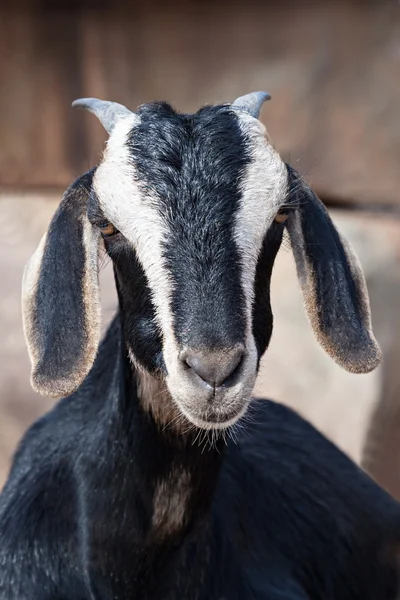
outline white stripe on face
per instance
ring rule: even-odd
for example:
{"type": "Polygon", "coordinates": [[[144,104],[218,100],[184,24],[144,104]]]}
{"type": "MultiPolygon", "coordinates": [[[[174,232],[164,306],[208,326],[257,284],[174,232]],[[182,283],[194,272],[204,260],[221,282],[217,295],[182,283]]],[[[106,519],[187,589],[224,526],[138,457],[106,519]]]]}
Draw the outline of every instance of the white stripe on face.
{"type": "MultiPolygon", "coordinates": [[[[102,164],[98,168],[94,177],[93,186],[103,212],[133,246],[146,275],[156,313],[156,318],[163,336],[163,354],[168,373],[166,382],[174,402],[180,405],[177,395],[177,389],[183,394],[188,393],[181,379],[179,348],[173,329],[173,319],[170,307],[170,301],[172,293],[172,283],[163,254],[163,243],[167,236],[166,226],[157,209],[158,198],[147,190],[141,189],[139,179],[131,158],[127,142],[130,132],[141,122],[136,114],[117,123],[110,137],[102,164]]],[[[137,365],[134,348],[129,348],[131,357],[137,365]]],[[[157,419],[161,422],[172,418],[168,414],[157,419]]],[[[166,403],[165,410],[171,414],[171,407],[166,403]]]]}
{"type": "Polygon", "coordinates": [[[164,223],[157,209],[158,199],[141,189],[138,176],[131,158],[127,142],[129,134],[140,122],[140,118],[133,113],[131,116],[121,119],[116,125],[109,139],[103,161],[96,171],[93,182],[93,186],[101,207],[107,217],[134,247],[148,280],[156,313],[157,322],[161,329],[166,343],[178,353],[172,325],[172,316],[169,306],[172,285],[162,252],[162,245],[167,233],[164,223]]]}
{"type": "Polygon", "coordinates": [[[246,345],[256,354],[255,340],[252,331],[252,309],[254,298],[255,276],[257,262],[267,230],[271,225],[276,214],[286,198],[288,189],[288,176],[285,164],[268,140],[266,129],[261,122],[244,112],[237,113],[241,129],[248,141],[251,160],[241,181],[241,194],[240,207],[236,214],[234,235],[241,259],[242,266],[241,273],[243,290],[246,302],[247,324],[247,338],[246,345]]]}

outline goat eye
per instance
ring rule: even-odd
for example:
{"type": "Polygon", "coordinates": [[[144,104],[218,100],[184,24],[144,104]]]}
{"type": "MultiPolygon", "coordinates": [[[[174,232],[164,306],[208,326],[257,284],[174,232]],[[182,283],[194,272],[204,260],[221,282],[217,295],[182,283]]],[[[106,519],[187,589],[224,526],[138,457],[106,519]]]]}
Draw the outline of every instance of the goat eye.
{"type": "Polygon", "coordinates": [[[287,214],[289,213],[282,212],[278,212],[275,217],[274,220],[274,221],[278,223],[282,223],[286,221],[289,215],[287,214]]]}
{"type": "Polygon", "coordinates": [[[118,231],[111,223],[103,223],[98,226],[102,235],[105,237],[109,237],[119,232],[118,231]]]}

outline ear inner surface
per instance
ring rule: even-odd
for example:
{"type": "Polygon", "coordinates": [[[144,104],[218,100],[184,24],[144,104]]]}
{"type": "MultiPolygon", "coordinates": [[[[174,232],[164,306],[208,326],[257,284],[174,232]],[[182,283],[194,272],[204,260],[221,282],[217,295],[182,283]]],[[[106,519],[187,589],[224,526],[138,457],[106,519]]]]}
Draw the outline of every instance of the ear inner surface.
{"type": "Polygon", "coordinates": [[[86,207],[93,173],[90,172],[79,179],[67,190],[46,234],[25,269],[23,280],[22,299],[23,325],[32,364],[32,385],[35,390],[44,395],[55,397],[65,396],[77,389],[91,368],[98,348],[100,333],[100,309],[97,266],[98,243],[101,235],[89,222],[86,215],[86,207]]]}
{"type": "Polygon", "coordinates": [[[324,206],[310,188],[303,183],[298,175],[290,168],[296,191],[298,205],[287,221],[287,227],[290,237],[306,311],[318,341],[331,357],[341,366],[350,372],[359,373],[366,373],[377,367],[381,360],[381,352],[372,331],[368,293],[363,273],[358,260],[349,243],[341,238],[330,218],[324,206]]]}

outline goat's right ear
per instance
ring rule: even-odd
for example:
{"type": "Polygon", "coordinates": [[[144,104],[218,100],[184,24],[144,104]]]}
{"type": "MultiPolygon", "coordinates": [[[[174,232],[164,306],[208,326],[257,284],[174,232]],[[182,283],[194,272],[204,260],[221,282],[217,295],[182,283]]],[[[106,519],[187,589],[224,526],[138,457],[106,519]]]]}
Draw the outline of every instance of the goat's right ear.
{"type": "Polygon", "coordinates": [[[76,390],[90,370],[97,352],[100,335],[100,308],[97,261],[100,233],[87,219],[87,206],[94,170],[77,179],[67,190],[47,232],[25,268],[22,289],[22,307],[24,331],[32,366],[31,384],[35,391],[47,396],[56,397],[66,396],[76,390]]]}

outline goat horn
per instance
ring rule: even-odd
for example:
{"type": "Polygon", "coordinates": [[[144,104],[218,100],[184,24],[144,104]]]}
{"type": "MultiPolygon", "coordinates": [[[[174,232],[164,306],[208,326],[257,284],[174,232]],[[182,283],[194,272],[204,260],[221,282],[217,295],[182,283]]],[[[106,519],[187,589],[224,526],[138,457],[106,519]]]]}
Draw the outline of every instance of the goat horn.
{"type": "Polygon", "coordinates": [[[115,102],[105,101],[94,98],[82,98],[76,100],[72,103],[72,107],[76,108],[76,107],[88,110],[96,115],[102,124],[106,131],[110,134],[118,120],[133,114],[131,111],[121,104],[115,102]]]}
{"type": "Polygon", "coordinates": [[[271,98],[270,94],[265,92],[258,91],[242,96],[238,98],[232,103],[232,107],[245,111],[255,118],[258,118],[263,103],[271,98]]]}

